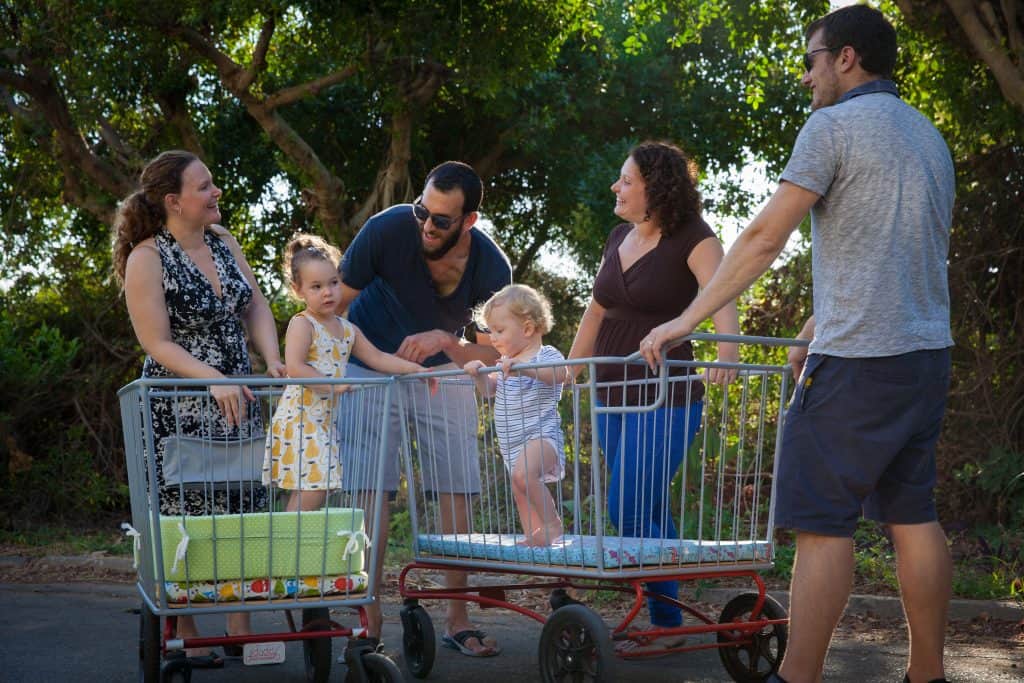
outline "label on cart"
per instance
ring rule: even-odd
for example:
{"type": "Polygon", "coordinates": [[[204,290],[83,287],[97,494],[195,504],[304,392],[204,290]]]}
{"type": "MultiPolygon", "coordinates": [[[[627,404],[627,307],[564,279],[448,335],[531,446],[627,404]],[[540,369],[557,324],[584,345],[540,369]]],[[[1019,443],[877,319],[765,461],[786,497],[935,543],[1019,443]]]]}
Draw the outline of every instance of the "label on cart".
{"type": "Polygon", "coordinates": [[[243,650],[243,663],[248,666],[272,664],[277,664],[285,662],[285,642],[276,642],[250,643],[244,645],[243,650]]]}

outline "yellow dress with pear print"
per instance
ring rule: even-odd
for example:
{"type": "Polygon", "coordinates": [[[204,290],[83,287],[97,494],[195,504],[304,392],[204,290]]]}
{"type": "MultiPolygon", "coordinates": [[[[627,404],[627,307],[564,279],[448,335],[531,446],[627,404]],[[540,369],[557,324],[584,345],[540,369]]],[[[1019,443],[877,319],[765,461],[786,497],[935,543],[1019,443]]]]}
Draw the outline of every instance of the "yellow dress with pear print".
{"type": "MultiPolygon", "coordinates": [[[[340,395],[320,392],[309,386],[288,385],[280,398],[272,419],[272,425],[267,437],[262,479],[264,484],[290,490],[325,490],[336,489],[340,486],[341,476],[335,420],[340,395]]],[[[355,338],[353,326],[346,320],[339,317],[343,332],[342,338],[336,337],[311,315],[303,311],[296,315],[304,317],[314,328],[307,363],[326,377],[344,377],[347,363],[355,338]]]]}

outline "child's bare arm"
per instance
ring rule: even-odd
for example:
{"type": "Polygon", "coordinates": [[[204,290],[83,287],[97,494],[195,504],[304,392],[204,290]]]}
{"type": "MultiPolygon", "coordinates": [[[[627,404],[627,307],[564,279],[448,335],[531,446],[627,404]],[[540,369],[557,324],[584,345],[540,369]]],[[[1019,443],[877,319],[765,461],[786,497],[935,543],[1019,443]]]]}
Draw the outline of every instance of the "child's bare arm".
{"type": "MultiPolygon", "coordinates": [[[[301,316],[296,316],[290,322],[285,337],[285,366],[289,378],[324,378],[325,376],[309,364],[307,360],[313,337],[313,330],[311,324],[301,316]]],[[[307,385],[306,387],[318,392],[328,393],[336,388],[331,385],[307,385]]]]}
{"type": "MultiPolygon", "coordinates": [[[[549,385],[564,384],[572,376],[568,369],[565,365],[549,367],[532,368],[526,368],[511,370],[510,367],[520,363],[519,360],[503,356],[498,362],[504,373],[518,375],[532,378],[549,385]]],[[[565,360],[561,353],[549,347],[545,347],[537,357],[538,362],[561,361],[565,360]]]]}
{"type": "Polygon", "coordinates": [[[531,368],[512,371],[516,374],[531,377],[549,385],[561,384],[565,383],[569,375],[565,367],[552,367],[548,368],[531,368]]]}
{"type": "Polygon", "coordinates": [[[496,390],[497,380],[496,373],[481,373],[480,370],[486,366],[482,360],[472,360],[465,364],[463,368],[474,380],[479,391],[486,396],[493,396],[496,390]]]}
{"type": "Polygon", "coordinates": [[[382,351],[375,346],[354,324],[355,338],[352,354],[369,367],[379,372],[387,374],[407,374],[428,371],[425,367],[419,364],[382,351]]]}

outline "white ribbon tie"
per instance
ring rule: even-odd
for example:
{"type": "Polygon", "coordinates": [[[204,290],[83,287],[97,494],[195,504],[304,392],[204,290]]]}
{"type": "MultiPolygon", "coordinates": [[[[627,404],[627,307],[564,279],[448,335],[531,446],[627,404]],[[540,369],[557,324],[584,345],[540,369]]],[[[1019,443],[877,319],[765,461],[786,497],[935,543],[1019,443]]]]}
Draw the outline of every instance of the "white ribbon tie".
{"type": "Polygon", "coordinates": [[[130,523],[125,522],[121,524],[121,529],[125,531],[126,535],[133,538],[133,569],[138,569],[138,555],[141,548],[141,533],[134,528],[130,523]]]}
{"type": "Polygon", "coordinates": [[[176,548],[175,555],[175,559],[170,572],[174,575],[177,571],[178,563],[185,560],[188,545],[190,539],[185,528],[181,522],[178,523],[178,528],[182,536],[176,548]]]}

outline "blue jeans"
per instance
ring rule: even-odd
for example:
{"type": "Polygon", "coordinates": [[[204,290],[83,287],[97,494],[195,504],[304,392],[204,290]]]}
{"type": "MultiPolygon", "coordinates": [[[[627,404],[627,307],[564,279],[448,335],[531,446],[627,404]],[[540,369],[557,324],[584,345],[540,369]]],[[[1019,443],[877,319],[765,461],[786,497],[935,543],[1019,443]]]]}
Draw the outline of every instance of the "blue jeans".
{"type": "MultiPolygon", "coordinates": [[[[607,504],[609,517],[622,536],[649,538],[679,538],[672,512],[672,501],[667,500],[671,480],[683,462],[687,449],[699,429],[702,412],[702,401],[697,401],[688,406],[658,409],[652,412],[597,416],[599,440],[608,469],[607,504]]],[[[648,604],[652,624],[663,627],[674,627],[682,624],[681,609],[649,597],[648,604]]],[[[678,599],[678,580],[647,582],[647,592],[678,599]]]]}

